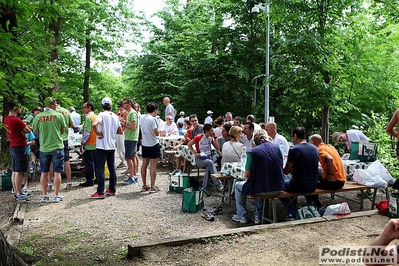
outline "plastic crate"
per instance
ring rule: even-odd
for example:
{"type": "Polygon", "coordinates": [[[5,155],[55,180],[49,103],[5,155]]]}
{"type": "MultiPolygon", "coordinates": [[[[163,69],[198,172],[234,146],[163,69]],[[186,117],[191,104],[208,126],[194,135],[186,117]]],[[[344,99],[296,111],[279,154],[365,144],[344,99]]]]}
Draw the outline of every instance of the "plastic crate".
{"type": "Polygon", "coordinates": [[[190,187],[189,177],[188,174],[184,174],[178,173],[180,174],[170,175],[170,179],[169,190],[171,192],[182,193],[184,189],[190,187]]]}

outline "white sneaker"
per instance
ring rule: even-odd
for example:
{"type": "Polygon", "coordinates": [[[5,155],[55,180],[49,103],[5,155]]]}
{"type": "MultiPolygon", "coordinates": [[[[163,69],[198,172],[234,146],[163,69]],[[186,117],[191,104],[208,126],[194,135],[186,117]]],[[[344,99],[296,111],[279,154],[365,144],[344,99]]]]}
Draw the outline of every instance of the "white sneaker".
{"type": "Polygon", "coordinates": [[[60,195],[56,195],[55,197],[54,195],[53,202],[54,203],[59,203],[59,202],[64,200],[64,196],[60,195]]]}
{"type": "Polygon", "coordinates": [[[48,195],[43,195],[41,201],[41,203],[48,203],[50,199],[50,196],[48,195]]]}

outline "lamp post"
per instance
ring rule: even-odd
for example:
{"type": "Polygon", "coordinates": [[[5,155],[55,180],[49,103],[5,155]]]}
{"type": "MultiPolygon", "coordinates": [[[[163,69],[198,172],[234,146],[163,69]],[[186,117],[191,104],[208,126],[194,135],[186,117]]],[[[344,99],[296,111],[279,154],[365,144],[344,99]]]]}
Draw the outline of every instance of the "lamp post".
{"type": "Polygon", "coordinates": [[[266,12],[267,19],[266,20],[266,53],[265,64],[266,62],[265,71],[266,76],[265,95],[265,113],[264,118],[266,119],[263,121],[268,122],[269,120],[269,56],[270,36],[269,31],[270,23],[270,19],[269,15],[270,11],[270,6],[271,2],[272,1],[268,0],[267,1],[266,3],[262,3],[255,6],[251,9],[251,13],[256,14],[258,14],[260,10],[266,12]]]}

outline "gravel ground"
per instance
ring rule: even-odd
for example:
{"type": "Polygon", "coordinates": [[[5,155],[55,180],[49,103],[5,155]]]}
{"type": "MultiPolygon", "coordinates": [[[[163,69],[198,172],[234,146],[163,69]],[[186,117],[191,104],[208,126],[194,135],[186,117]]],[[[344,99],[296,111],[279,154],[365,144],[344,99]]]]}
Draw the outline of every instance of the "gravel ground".
{"type": "MultiPolygon", "coordinates": [[[[22,250],[39,258],[39,265],[224,265],[318,265],[318,246],[343,244],[352,245],[367,245],[388,221],[387,217],[376,215],[366,217],[269,230],[253,235],[240,234],[228,237],[216,237],[203,242],[206,244],[192,244],[179,247],[161,247],[144,249],[143,258],[126,259],[127,245],[170,237],[185,236],[212,231],[216,232],[241,226],[230,219],[235,209],[223,204],[223,213],[217,216],[213,223],[201,218],[200,213],[182,213],[181,208],[181,194],[168,192],[169,179],[167,173],[173,170],[168,166],[158,166],[157,185],[164,190],[154,194],[140,193],[141,183],[129,186],[122,186],[123,170],[118,170],[117,196],[99,200],[90,200],[90,194],[95,192],[96,187],[82,188],[77,185],[84,180],[82,176],[76,176],[73,180],[74,189],[61,191],[65,198],[64,202],[44,204],[40,203],[41,194],[39,182],[30,182],[29,189],[33,193],[27,207],[21,240],[19,246],[22,250]]],[[[3,210],[0,214],[1,230],[7,235],[15,206],[11,193],[1,191],[0,196],[0,205],[3,210]]],[[[209,197],[204,197],[205,205],[208,209],[220,204],[220,192],[215,192],[209,197]]],[[[321,200],[325,205],[342,202],[339,198],[331,201],[327,195],[322,195],[321,200]]],[[[284,207],[279,205],[279,221],[285,217],[284,207]]],[[[358,211],[358,206],[350,205],[352,211],[358,211]]],[[[298,204],[305,204],[302,196],[298,204]]],[[[370,204],[366,203],[366,210],[370,208],[370,204]]],[[[379,198],[385,197],[379,192],[379,198]]],[[[354,192],[349,196],[356,197],[354,192]]]]}

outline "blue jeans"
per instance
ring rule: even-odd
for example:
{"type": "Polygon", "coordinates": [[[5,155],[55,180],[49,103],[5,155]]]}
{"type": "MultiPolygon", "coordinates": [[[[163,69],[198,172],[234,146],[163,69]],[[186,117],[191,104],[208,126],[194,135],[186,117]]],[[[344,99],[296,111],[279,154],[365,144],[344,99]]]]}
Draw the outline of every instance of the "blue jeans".
{"type": "MultiPolygon", "coordinates": [[[[243,194],[242,192],[242,188],[246,181],[240,181],[235,183],[235,191],[236,205],[237,215],[244,218],[247,218],[246,199],[247,195],[243,194]]],[[[255,199],[255,207],[254,214],[255,218],[261,219],[262,212],[263,206],[263,200],[255,199]]]]}
{"type": "MultiPolygon", "coordinates": [[[[214,164],[214,162],[210,159],[208,159],[202,160],[198,158],[196,158],[196,165],[200,167],[206,167],[206,171],[203,180],[202,188],[206,189],[207,187],[210,175],[213,174],[217,173],[217,170],[214,164]]],[[[221,181],[220,180],[216,180],[216,185],[220,185],[221,183],[221,181]]]]}
{"type": "Polygon", "coordinates": [[[86,172],[85,170],[86,183],[94,184],[95,163],[95,150],[85,150],[84,155],[84,160],[86,172]]]}
{"type": "Polygon", "coordinates": [[[40,152],[40,172],[43,173],[48,173],[50,168],[50,164],[52,161],[53,165],[53,172],[56,173],[60,173],[64,172],[64,149],[61,149],[50,152],[40,152]]]}
{"type": "MultiPolygon", "coordinates": [[[[290,198],[280,198],[280,200],[285,207],[286,207],[287,213],[289,215],[293,215],[291,216],[296,217],[297,207],[296,208],[297,202],[297,198],[294,199],[290,198]]],[[[295,192],[295,189],[294,189],[290,179],[285,179],[285,191],[288,192],[295,192]]]]}
{"type": "Polygon", "coordinates": [[[98,182],[97,193],[104,194],[105,188],[105,178],[104,174],[105,162],[107,162],[108,168],[110,173],[109,184],[109,188],[112,192],[116,192],[116,178],[115,155],[115,150],[108,150],[96,149],[95,153],[96,163],[95,165],[97,181],[98,182]]]}

